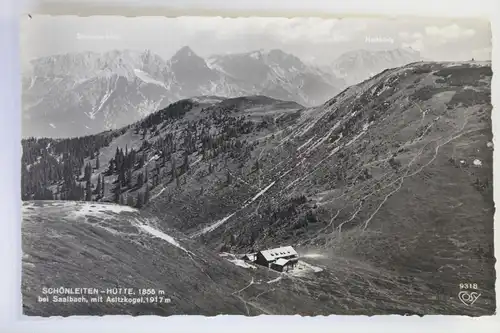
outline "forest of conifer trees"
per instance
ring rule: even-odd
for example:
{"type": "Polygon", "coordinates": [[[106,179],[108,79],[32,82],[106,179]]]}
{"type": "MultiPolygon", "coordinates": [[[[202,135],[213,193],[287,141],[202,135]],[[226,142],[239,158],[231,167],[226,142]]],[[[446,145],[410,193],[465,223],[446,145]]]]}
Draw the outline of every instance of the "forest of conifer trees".
{"type": "MultiPolygon", "coordinates": [[[[190,156],[197,153],[203,160],[210,160],[227,152],[232,159],[243,154],[246,144],[239,139],[240,135],[250,133],[256,125],[242,116],[237,117],[231,116],[235,106],[211,107],[200,110],[206,116],[198,121],[183,121],[182,117],[197,104],[186,99],[172,104],[166,108],[152,114],[141,121],[119,130],[106,132],[96,135],[66,139],[31,138],[22,141],[22,200],[72,200],[113,202],[140,208],[150,201],[150,191],[161,183],[175,182],[177,188],[182,186],[180,178],[189,171],[190,156]],[[113,157],[103,166],[101,159],[101,150],[127,131],[131,131],[140,138],[140,148],[134,149],[116,147],[113,157]],[[168,124],[175,124],[176,128],[183,125],[179,135],[174,135],[171,131],[163,130],[168,124]],[[210,133],[213,126],[218,128],[218,132],[210,133]],[[148,163],[153,155],[155,163],[148,163]]],[[[209,172],[213,171],[212,162],[209,162],[209,172]]],[[[231,182],[231,175],[227,175],[227,183],[231,182]]]]}
{"type": "MultiPolygon", "coordinates": [[[[22,167],[21,178],[22,200],[82,200],[85,195],[85,188],[79,184],[79,177],[86,157],[94,158],[101,148],[109,144],[113,137],[109,135],[98,135],[60,140],[30,138],[22,141],[22,159],[21,163],[22,167]]],[[[84,176],[82,180],[86,181],[90,180],[91,167],[87,166],[84,176]]]]}

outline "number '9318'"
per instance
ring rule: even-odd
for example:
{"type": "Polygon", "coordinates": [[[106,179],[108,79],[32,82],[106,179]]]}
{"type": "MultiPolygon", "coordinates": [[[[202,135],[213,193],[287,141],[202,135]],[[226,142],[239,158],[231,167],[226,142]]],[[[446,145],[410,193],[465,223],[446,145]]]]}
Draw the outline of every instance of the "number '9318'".
{"type": "Polygon", "coordinates": [[[467,290],[471,289],[476,290],[478,289],[478,287],[477,283],[460,283],[459,285],[460,289],[469,289],[467,290]]]}

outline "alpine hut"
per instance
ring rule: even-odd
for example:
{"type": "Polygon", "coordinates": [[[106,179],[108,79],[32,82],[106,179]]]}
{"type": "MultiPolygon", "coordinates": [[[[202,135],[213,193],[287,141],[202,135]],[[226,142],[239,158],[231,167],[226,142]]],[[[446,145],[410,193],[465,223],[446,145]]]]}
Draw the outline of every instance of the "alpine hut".
{"type": "Polygon", "coordinates": [[[287,271],[294,268],[298,261],[298,254],[292,246],[287,246],[283,247],[277,248],[272,249],[264,250],[257,252],[254,263],[271,268],[278,271],[287,271]]]}

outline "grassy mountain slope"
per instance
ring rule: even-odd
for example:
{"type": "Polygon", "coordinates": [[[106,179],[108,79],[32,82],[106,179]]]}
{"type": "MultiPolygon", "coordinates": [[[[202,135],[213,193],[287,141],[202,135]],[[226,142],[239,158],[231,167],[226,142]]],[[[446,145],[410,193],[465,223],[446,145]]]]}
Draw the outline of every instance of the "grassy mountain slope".
{"type": "MultiPolygon", "coordinates": [[[[252,316],[262,314],[299,314],[303,315],[358,314],[368,315],[389,313],[410,314],[440,313],[451,310],[462,314],[464,310],[454,303],[444,308],[437,299],[429,301],[429,290],[423,285],[411,285],[388,271],[371,267],[359,261],[304,252],[299,269],[292,274],[281,274],[258,266],[246,265],[229,254],[218,255],[170,228],[168,235],[157,228],[161,222],[158,218],[125,206],[67,201],[34,201],[23,203],[23,306],[25,315],[52,316],[119,314],[138,315],[170,315],[187,314],[198,315],[239,314],[252,316]],[[152,288],[165,291],[164,297],[172,299],[170,303],[134,304],[101,302],[97,303],[37,302],[43,287],[90,288],[134,288],[137,296],[137,288],[152,288]]],[[[466,313],[473,315],[481,314],[482,308],[472,308],[466,313]]],[[[94,295],[86,295],[89,300],[94,295]]]]}

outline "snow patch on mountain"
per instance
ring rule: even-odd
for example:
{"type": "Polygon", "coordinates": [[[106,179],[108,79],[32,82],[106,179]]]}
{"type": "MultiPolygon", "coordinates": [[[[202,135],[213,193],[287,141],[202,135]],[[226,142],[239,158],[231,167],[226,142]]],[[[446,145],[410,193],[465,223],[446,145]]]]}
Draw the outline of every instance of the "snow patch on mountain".
{"type": "Polygon", "coordinates": [[[218,255],[221,257],[237,266],[244,268],[256,269],[258,268],[254,265],[250,264],[243,260],[236,257],[237,256],[231,253],[223,252],[218,255]]]}
{"type": "Polygon", "coordinates": [[[110,97],[113,91],[108,90],[102,98],[98,106],[94,106],[91,112],[87,114],[91,119],[95,119],[95,115],[100,111],[104,108],[103,107],[110,97]]]}
{"type": "Polygon", "coordinates": [[[142,224],[137,222],[136,226],[141,230],[153,236],[154,237],[159,238],[180,249],[189,254],[191,254],[191,252],[187,250],[178,243],[174,238],[155,228],[150,225],[142,224]]]}
{"type": "Polygon", "coordinates": [[[210,232],[214,230],[223,224],[229,219],[235,215],[237,213],[233,213],[229,215],[204,228],[200,231],[192,235],[192,237],[197,237],[203,234],[210,232]]]}
{"type": "Polygon", "coordinates": [[[90,202],[92,203],[82,203],[74,206],[76,209],[72,211],[72,214],[78,217],[96,216],[104,218],[106,214],[110,212],[115,214],[119,214],[125,212],[137,212],[137,209],[128,206],[112,204],[105,204],[90,202]]]}
{"type": "Polygon", "coordinates": [[[303,277],[311,274],[318,273],[323,271],[323,268],[316,266],[313,265],[303,261],[299,261],[296,267],[292,270],[288,272],[284,273],[284,274],[293,276],[298,277],[303,277]]]}
{"type": "Polygon", "coordinates": [[[152,77],[147,73],[139,69],[134,69],[134,73],[135,73],[137,77],[146,83],[149,83],[158,85],[166,89],[168,89],[167,88],[163,82],[157,80],[152,77]]]}
{"type": "Polygon", "coordinates": [[[256,200],[268,191],[271,187],[275,185],[276,181],[273,181],[273,182],[257,193],[254,197],[249,200],[237,211],[221,219],[197,232],[192,235],[191,237],[197,237],[212,231],[216,229],[222,225],[239,211],[245,208],[256,200]]]}

